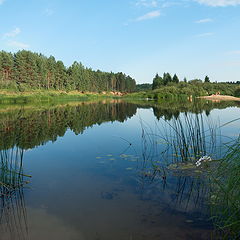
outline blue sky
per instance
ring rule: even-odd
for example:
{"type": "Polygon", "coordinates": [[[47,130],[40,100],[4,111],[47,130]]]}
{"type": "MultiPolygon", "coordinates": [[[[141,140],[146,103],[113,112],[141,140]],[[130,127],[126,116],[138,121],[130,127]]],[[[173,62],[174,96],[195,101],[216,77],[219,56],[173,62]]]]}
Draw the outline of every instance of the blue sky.
{"type": "Polygon", "coordinates": [[[233,81],[240,80],[240,0],[23,0],[0,0],[0,49],[13,52],[24,49],[42,53],[47,56],[54,55],[57,60],[61,60],[68,66],[74,61],[81,61],[85,66],[106,71],[123,72],[132,76],[138,83],[151,82],[156,73],[170,72],[172,74],[177,73],[182,80],[185,76],[188,79],[203,78],[208,74],[211,81],[233,81]]]}

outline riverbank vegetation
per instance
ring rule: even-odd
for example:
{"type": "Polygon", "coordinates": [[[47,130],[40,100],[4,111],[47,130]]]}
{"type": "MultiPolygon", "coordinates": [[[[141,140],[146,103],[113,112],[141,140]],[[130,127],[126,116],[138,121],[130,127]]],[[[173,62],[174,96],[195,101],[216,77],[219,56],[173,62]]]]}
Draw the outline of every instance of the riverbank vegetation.
{"type": "Polygon", "coordinates": [[[143,98],[159,100],[164,99],[183,98],[185,99],[190,96],[196,97],[197,96],[207,96],[218,93],[222,95],[228,95],[238,97],[240,96],[240,82],[232,83],[234,82],[211,82],[208,76],[205,77],[204,81],[200,79],[196,79],[188,81],[185,77],[181,82],[176,74],[172,77],[169,73],[164,73],[162,77],[156,74],[153,80],[152,84],[141,84],[136,86],[137,91],[134,93],[128,95],[129,98],[143,98]]]}
{"type": "Polygon", "coordinates": [[[0,102],[1,104],[6,103],[4,104],[14,103],[45,102],[67,101],[80,101],[88,99],[89,100],[99,98],[99,99],[114,98],[119,98],[122,94],[119,92],[87,92],[89,91],[81,92],[77,91],[51,90],[38,90],[40,89],[26,91],[22,92],[9,90],[7,89],[5,90],[0,90],[0,102]]]}

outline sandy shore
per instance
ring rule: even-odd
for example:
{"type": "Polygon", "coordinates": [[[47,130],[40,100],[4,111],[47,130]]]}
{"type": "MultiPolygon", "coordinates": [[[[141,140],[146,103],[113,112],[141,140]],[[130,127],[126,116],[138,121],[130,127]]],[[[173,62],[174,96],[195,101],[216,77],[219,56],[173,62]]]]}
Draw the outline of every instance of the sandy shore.
{"type": "Polygon", "coordinates": [[[208,100],[212,100],[215,101],[213,100],[226,101],[240,101],[240,98],[235,97],[231,96],[223,95],[210,95],[212,96],[207,96],[197,97],[200,98],[208,100]]]}

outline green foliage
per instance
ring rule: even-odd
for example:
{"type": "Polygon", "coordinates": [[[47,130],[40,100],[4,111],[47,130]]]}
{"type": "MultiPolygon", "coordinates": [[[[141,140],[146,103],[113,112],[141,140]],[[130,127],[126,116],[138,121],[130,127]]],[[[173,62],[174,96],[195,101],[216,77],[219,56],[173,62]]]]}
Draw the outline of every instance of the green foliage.
{"type": "Polygon", "coordinates": [[[172,82],[172,78],[170,74],[168,73],[164,73],[163,76],[163,84],[166,85],[171,82],[172,82]]]}
{"type": "Polygon", "coordinates": [[[135,80],[121,72],[119,73],[113,73],[103,72],[99,70],[95,71],[90,68],[84,67],[81,63],[75,62],[68,68],[65,67],[62,61],[56,61],[52,55],[48,58],[41,54],[34,53],[30,51],[23,50],[13,54],[2,51],[0,53],[0,88],[18,90],[21,92],[30,89],[45,89],[64,90],[71,91],[69,90],[88,91],[96,92],[103,91],[111,91],[132,92],[135,90],[136,84],[135,80]]]}
{"type": "Polygon", "coordinates": [[[141,91],[145,91],[153,89],[152,88],[152,84],[146,83],[144,84],[137,84],[136,86],[136,90],[137,92],[141,91]]]}
{"type": "Polygon", "coordinates": [[[235,89],[234,94],[235,97],[240,97],[240,87],[239,87],[235,89]]]}
{"type": "Polygon", "coordinates": [[[212,177],[213,186],[212,199],[212,213],[214,221],[218,229],[220,229],[222,239],[240,239],[240,174],[239,176],[240,168],[240,137],[233,145],[229,147],[229,150],[224,158],[220,162],[216,172],[212,177]]]}
{"type": "Polygon", "coordinates": [[[209,83],[210,81],[209,77],[207,76],[206,76],[204,81],[205,83],[209,83]]]}
{"type": "Polygon", "coordinates": [[[198,79],[191,80],[188,82],[184,81],[180,81],[175,73],[170,83],[170,74],[165,73],[162,79],[157,73],[154,78],[152,87],[153,91],[140,92],[137,94],[130,95],[133,97],[142,98],[147,98],[159,100],[161,99],[184,98],[191,96],[206,96],[218,93],[219,91],[221,95],[228,95],[233,96],[240,97],[240,90],[239,84],[225,83],[220,82],[220,83],[203,82],[202,80],[198,79]],[[169,79],[167,84],[165,85],[167,79],[169,79]]]}
{"type": "Polygon", "coordinates": [[[152,88],[153,90],[159,88],[163,85],[164,85],[163,79],[164,78],[160,77],[157,73],[153,80],[152,88]]]}
{"type": "Polygon", "coordinates": [[[160,77],[157,73],[155,76],[153,80],[152,89],[153,90],[161,88],[163,86],[169,85],[169,84],[173,83],[177,84],[179,83],[179,79],[175,73],[172,79],[171,75],[169,73],[165,73],[164,72],[163,77],[160,77]]]}
{"type": "Polygon", "coordinates": [[[179,79],[175,73],[172,80],[173,83],[179,83],[179,79]]]}

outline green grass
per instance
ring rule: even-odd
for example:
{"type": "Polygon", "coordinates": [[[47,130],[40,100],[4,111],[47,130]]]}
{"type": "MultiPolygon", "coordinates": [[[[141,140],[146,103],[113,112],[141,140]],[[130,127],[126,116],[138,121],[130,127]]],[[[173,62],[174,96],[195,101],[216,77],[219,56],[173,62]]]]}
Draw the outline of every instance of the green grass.
{"type": "Polygon", "coordinates": [[[212,177],[212,184],[213,182],[211,200],[212,213],[213,219],[216,225],[217,229],[219,229],[223,239],[240,239],[240,137],[236,142],[230,146],[228,151],[226,155],[219,163],[219,165],[215,173],[212,177]]]}
{"type": "Polygon", "coordinates": [[[82,100],[91,99],[104,98],[108,98],[112,97],[116,98],[116,96],[114,96],[109,93],[104,94],[100,93],[86,92],[84,93],[76,91],[64,92],[66,91],[46,90],[34,90],[22,92],[13,91],[9,90],[0,90],[0,103],[22,103],[37,102],[41,102],[62,101],[71,101],[82,100]]]}

